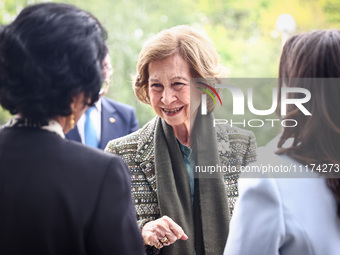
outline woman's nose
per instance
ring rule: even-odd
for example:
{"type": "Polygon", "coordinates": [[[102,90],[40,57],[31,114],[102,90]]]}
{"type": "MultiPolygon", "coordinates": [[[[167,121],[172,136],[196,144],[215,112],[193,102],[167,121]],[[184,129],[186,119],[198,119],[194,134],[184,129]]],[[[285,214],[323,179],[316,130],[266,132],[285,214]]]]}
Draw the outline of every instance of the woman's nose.
{"type": "Polygon", "coordinates": [[[164,88],[162,96],[162,100],[161,98],[163,104],[166,105],[172,105],[170,104],[177,100],[177,98],[176,91],[172,88],[164,88]]]}

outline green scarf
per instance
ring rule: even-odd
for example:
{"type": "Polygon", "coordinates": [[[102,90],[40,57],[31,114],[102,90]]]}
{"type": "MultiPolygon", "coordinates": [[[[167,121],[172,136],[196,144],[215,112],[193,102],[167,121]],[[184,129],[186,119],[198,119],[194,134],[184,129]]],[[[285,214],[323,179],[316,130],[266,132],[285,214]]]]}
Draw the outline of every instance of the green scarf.
{"type": "MultiPolygon", "coordinates": [[[[222,175],[214,175],[215,179],[210,175],[196,175],[195,186],[194,205],[192,204],[191,197],[189,179],[181,152],[172,128],[164,120],[159,119],[155,132],[155,167],[157,182],[157,190],[158,200],[161,216],[167,215],[179,225],[183,228],[184,232],[188,235],[189,239],[185,241],[181,240],[177,240],[174,244],[162,248],[160,254],[165,255],[193,255],[195,250],[197,255],[216,255],[223,254],[224,247],[227,239],[229,226],[229,218],[227,197],[226,190],[223,180],[222,175]]],[[[212,127],[212,113],[205,116],[198,115],[196,119],[194,128],[191,137],[195,165],[208,165],[216,166],[219,162],[215,129],[212,127]]]]}

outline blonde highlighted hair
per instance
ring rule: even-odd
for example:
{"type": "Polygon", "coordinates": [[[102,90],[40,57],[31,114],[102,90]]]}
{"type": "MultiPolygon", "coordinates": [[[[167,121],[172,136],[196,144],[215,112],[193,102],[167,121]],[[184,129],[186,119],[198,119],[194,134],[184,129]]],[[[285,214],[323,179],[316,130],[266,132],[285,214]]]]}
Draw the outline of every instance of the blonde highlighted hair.
{"type": "MultiPolygon", "coordinates": [[[[148,78],[149,80],[148,66],[151,62],[162,59],[175,54],[179,54],[183,59],[189,63],[193,77],[196,78],[209,78],[226,77],[229,73],[228,69],[220,64],[218,55],[214,44],[208,36],[208,35],[192,27],[185,25],[180,25],[162,31],[151,38],[145,43],[139,55],[137,66],[137,73],[133,79],[133,88],[136,96],[142,103],[150,104],[150,100],[148,92],[148,78]]],[[[214,108],[214,104],[211,98],[209,98],[207,104],[208,111],[212,111],[214,108]]]]}

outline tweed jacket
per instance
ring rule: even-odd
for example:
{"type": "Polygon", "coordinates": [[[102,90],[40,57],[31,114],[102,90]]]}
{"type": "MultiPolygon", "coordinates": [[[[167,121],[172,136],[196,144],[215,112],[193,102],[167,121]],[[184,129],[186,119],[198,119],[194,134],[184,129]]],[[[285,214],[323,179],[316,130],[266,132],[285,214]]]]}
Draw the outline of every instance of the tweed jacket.
{"type": "MultiPolygon", "coordinates": [[[[141,229],[147,222],[159,218],[160,214],[157,197],[157,187],[155,170],[154,143],[154,136],[157,122],[159,118],[156,116],[139,130],[126,136],[110,141],[104,151],[120,155],[129,166],[132,181],[131,185],[132,195],[134,201],[137,214],[138,225],[141,229]]],[[[216,125],[216,131],[219,156],[221,164],[227,166],[231,166],[239,171],[240,167],[248,164],[256,160],[256,148],[255,137],[251,131],[240,129],[236,127],[231,127],[227,125],[216,125]]],[[[224,179],[228,195],[230,212],[232,213],[238,192],[237,187],[237,181],[239,176],[238,172],[232,172],[224,174],[224,179]]]]}

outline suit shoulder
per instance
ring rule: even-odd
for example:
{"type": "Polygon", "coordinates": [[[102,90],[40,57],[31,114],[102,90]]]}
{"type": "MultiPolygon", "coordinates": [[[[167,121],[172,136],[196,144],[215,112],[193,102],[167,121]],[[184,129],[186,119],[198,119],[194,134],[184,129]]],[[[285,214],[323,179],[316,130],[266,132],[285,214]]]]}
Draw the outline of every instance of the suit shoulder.
{"type": "Polygon", "coordinates": [[[89,147],[77,142],[69,140],[61,139],[64,141],[57,145],[55,141],[54,145],[57,149],[51,158],[59,162],[57,163],[64,167],[59,174],[64,173],[61,175],[68,176],[66,175],[75,176],[81,175],[84,183],[93,183],[93,187],[98,187],[102,181],[108,173],[115,175],[120,173],[115,173],[122,171],[124,163],[121,158],[116,155],[106,153],[99,149],[89,147]]]}
{"type": "Polygon", "coordinates": [[[151,120],[147,123],[141,128],[134,132],[125,136],[112,140],[108,143],[106,148],[105,151],[113,153],[120,154],[119,151],[121,151],[125,149],[132,150],[136,150],[138,146],[138,144],[142,144],[148,142],[146,141],[152,137],[153,137],[158,118],[157,116],[151,120]]]}
{"type": "Polygon", "coordinates": [[[133,106],[123,103],[115,101],[115,100],[105,97],[102,98],[102,99],[104,103],[110,104],[119,111],[122,110],[129,111],[133,111],[135,110],[133,106]]]}
{"type": "Polygon", "coordinates": [[[100,162],[108,162],[112,160],[121,160],[116,155],[112,155],[105,153],[101,150],[83,145],[84,144],[74,141],[65,139],[66,143],[66,150],[72,151],[72,155],[77,156],[78,154],[82,161],[86,161],[90,162],[95,160],[96,164],[100,164],[100,162]]]}
{"type": "Polygon", "coordinates": [[[128,135],[109,141],[105,149],[105,151],[113,153],[117,153],[118,150],[123,147],[136,147],[138,142],[140,131],[140,129],[128,135]]]}

